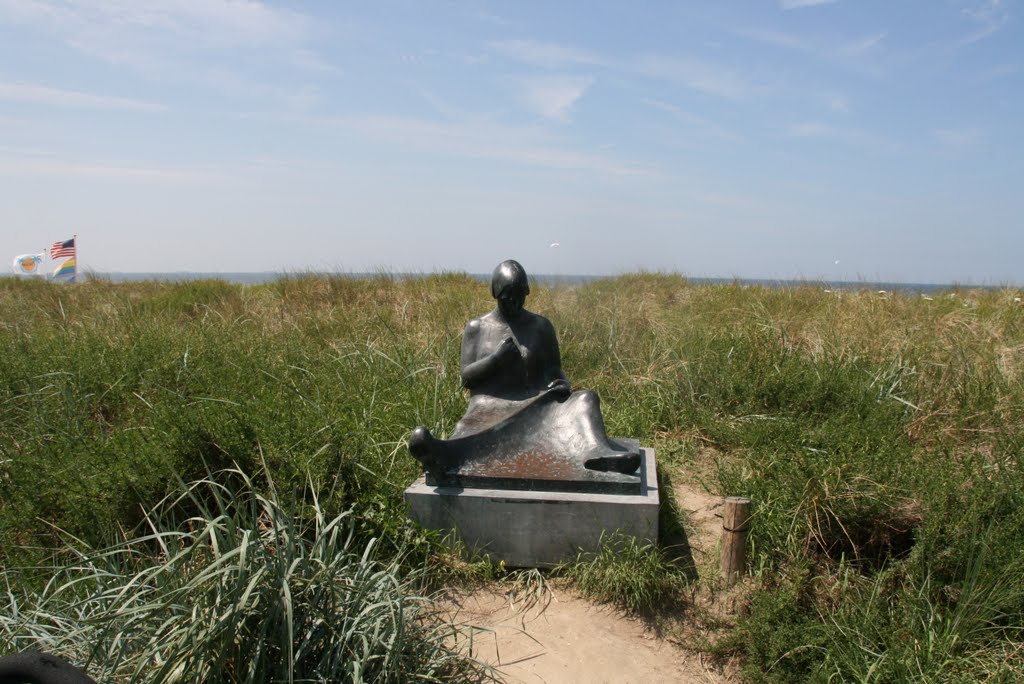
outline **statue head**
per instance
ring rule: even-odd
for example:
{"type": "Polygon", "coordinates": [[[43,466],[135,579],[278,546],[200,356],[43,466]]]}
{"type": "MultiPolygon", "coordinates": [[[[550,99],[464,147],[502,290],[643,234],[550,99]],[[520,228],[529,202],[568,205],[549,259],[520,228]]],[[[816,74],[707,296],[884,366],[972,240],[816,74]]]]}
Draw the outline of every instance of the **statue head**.
{"type": "Polygon", "coordinates": [[[503,293],[509,290],[517,290],[524,296],[529,294],[529,287],[528,278],[524,268],[520,263],[514,260],[506,260],[497,266],[492,273],[491,290],[492,295],[495,299],[499,299],[503,293]]]}
{"type": "Polygon", "coordinates": [[[499,309],[505,316],[515,316],[522,310],[526,297],[529,293],[529,286],[528,277],[525,270],[521,264],[514,260],[506,260],[495,268],[492,275],[491,290],[492,295],[498,302],[499,309]]]}

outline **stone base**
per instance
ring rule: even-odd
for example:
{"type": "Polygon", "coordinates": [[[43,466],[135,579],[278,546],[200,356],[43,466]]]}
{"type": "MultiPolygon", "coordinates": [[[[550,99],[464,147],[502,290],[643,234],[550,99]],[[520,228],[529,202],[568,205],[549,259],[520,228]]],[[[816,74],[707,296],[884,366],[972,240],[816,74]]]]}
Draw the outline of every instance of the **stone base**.
{"type": "Polygon", "coordinates": [[[455,530],[470,550],[486,555],[494,563],[501,561],[512,567],[551,567],[563,561],[574,559],[580,551],[592,552],[597,550],[602,533],[621,532],[644,540],[657,541],[659,501],[654,449],[642,448],[641,493],[633,495],[484,489],[428,486],[422,476],[405,490],[404,498],[409,504],[411,517],[428,529],[455,530]]]}

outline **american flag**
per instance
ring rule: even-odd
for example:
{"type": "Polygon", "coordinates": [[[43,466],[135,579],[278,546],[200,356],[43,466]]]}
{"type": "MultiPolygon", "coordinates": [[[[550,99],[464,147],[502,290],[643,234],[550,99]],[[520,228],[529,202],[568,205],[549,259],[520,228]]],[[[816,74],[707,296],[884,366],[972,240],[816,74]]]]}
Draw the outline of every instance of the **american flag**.
{"type": "Polygon", "coordinates": [[[67,240],[54,242],[50,249],[50,259],[56,259],[75,256],[75,238],[67,240]]]}

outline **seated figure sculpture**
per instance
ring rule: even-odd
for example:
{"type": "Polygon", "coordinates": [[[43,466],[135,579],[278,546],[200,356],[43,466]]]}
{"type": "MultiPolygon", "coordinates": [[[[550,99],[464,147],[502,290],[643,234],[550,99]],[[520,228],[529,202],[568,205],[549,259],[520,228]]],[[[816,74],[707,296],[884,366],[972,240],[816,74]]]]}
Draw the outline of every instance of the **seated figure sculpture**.
{"type": "Polygon", "coordinates": [[[573,391],[563,371],[555,330],[547,318],[523,309],[529,290],[527,273],[519,263],[511,259],[498,265],[492,275],[491,292],[498,304],[494,310],[467,323],[461,346],[461,380],[470,393],[469,407],[448,440],[437,439],[423,426],[413,430],[408,449],[435,481],[477,459],[513,458],[527,453],[534,463],[557,469],[568,459],[578,459],[590,470],[630,474],[639,470],[641,454],[607,437],[597,395],[591,391],[573,391]]]}

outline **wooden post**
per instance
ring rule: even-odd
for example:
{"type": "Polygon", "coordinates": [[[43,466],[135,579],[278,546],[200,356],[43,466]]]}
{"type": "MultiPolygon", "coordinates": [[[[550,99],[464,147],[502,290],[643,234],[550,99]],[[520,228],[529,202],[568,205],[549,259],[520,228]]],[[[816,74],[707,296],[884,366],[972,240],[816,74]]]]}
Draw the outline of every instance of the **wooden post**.
{"type": "Polygon", "coordinates": [[[726,498],[723,514],[723,529],[721,563],[721,568],[726,587],[731,587],[744,572],[746,560],[746,534],[750,517],[751,499],[733,496],[726,498]]]}

